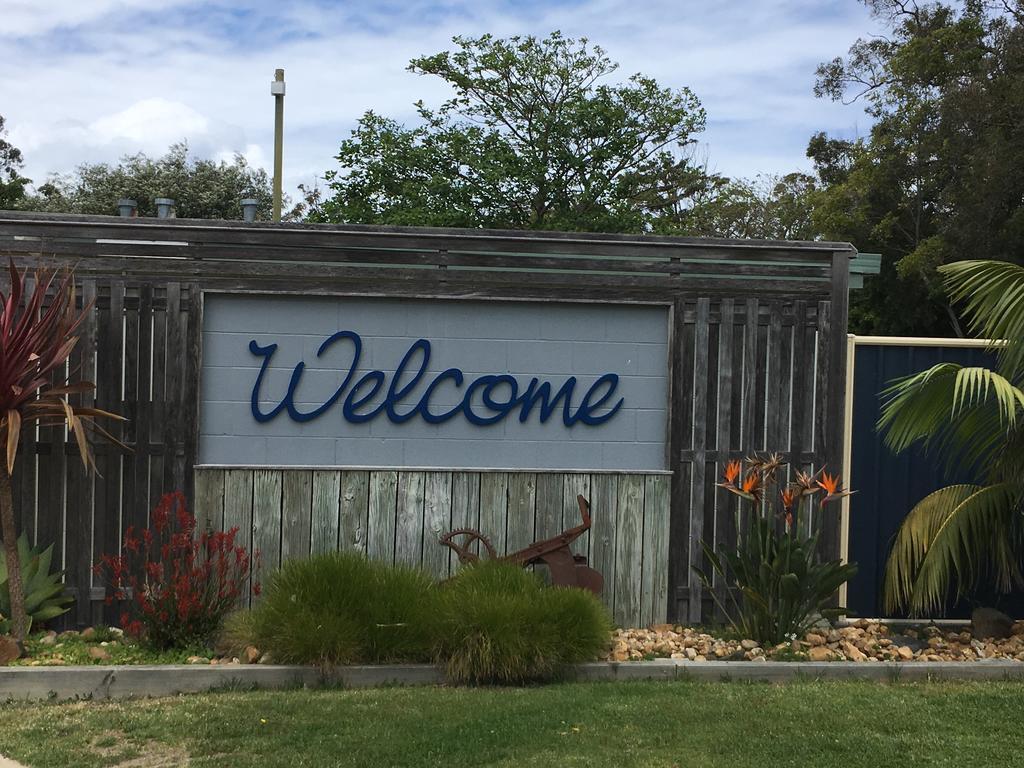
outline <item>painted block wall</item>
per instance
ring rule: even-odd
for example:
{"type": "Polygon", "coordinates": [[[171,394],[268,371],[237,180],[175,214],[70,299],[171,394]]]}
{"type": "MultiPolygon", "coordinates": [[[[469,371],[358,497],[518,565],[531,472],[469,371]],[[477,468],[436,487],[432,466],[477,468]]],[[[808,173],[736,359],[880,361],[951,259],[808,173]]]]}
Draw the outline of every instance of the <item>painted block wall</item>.
{"type": "MultiPolygon", "coordinates": [[[[200,417],[200,464],[260,466],[333,466],[535,469],[662,470],[666,468],[668,381],[668,309],[662,306],[481,301],[288,296],[207,293],[204,306],[200,417]],[[497,424],[475,425],[461,414],[442,424],[431,424],[418,417],[397,425],[383,415],[358,425],[343,419],[341,400],[313,420],[298,423],[283,412],[263,424],[254,418],[249,401],[263,358],[250,351],[250,342],[279,345],[272,357],[261,390],[261,408],[267,413],[284,397],[296,363],[306,363],[294,397],[297,408],[309,411],[331,398],[352,365],[352,345],[336,344],[318,358],[317,351],[327,337],[340,330],[356,331],[363,341],[361,359],[346,392],[363,373],[372,369],[382,370],[390,381],[403,355],[417,339],[429,339],[432,349],[426,376],[401,402],[415,404],[435,375],[453,366],[466,374],[463,388],[449,381],[437,389],[430,402],[436,413],[459,403],[470,380],[489,374],[512,374],[522,391],[533,377],[550,382],[556,392],[569,376],[577,377],[573,409],[602,374],[614,373],[620,376],[614,399],[625,399],[619,411],[602,425],[562,424],[560,407],[546,422],[539,422],[537,411],[523,424],[512,413],[497,424]]],[[[383,390],[361,410],[369,411],[384,398],[383,390]]]]}

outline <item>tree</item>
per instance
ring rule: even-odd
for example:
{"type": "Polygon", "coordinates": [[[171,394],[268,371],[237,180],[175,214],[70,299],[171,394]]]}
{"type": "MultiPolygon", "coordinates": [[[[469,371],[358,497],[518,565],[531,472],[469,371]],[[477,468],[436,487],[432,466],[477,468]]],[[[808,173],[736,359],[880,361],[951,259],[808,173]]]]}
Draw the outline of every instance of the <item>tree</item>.
{"type": "Polygon", "coordinates": [[[1024,267],[1003,262],[964,261],[939,267],[953,301],[964,301],[971,329],[983,338],[1007,340],[991,348],[998,354],[996,369],[942,363],[896,382],[886,393],[879,427],[885,431],[887,444],[897,452],[919,443],[955,464],[976,467],[983,475],[983,483],[951,485],[929,495],[912,509],[897,533],[886,568],[884,599],[888,611],[909,607],[912,613],[924,614],[940,609],[953,587],[960,594],[987,578],[1004,592],[1024,585],[1024,314],[1024,267]]]}
{"type": "Polygon", "coordinates": [[[849,240],[862,249],[882,253],[882,274],[854,299],[850,324],[860,332],[911,335],[962,335],[962,326],[949,301],[936,268],[960,259],[994,259],[1020,261],[1024,250],[1024,180],[1018,169],[1024,165],[1024,124],[1019,118],[1024,105],[1024,14],[1020,0],[1007,0],[1002,6],[971,0],[952,5],[896,0],[865,0],[873,13],[890,27],[887,35],[856,41],[846,57],[819,65],[816,95],[836,100],[863,101],[875,124],[866,140],[847,141],[816,134],[807,149],[826,188],[818,198],[813,222],[828,239],[849,240]]]}
{"type": "Polygon", "coordinates": [[[698,236],[787,240],[813,240],[819,235],[811,218],[817,189],[816,178],[797,172],[784,175],[760,175],[752,180],[709,177],[706,195],[698,195],[693,203],[673,217],[663,217],[660,228],[667,233],[682,233],[698,236]]]}
{"type": "Polygon", "coordinates": [[[88,433],[94,432],[114,442],[118,442],[95,421],[99,418],[121,418],[102,410],[73,404],[68,398],[92,390],[93,383],[70,379],[60,383],[50,378],[53,372],[63,372],[67,360],[78,340],[75,334],[90,306],[77,310],[73,276],[69,273],[58,279],[55,273],[37,273],[31,293],[26,293],[26,276],[16,270],[12,262],[10,266],[10,293],[0,297],[0,439],[5,447],[4,460],[0,461],[0,530],[5,550],[11,610],[11,633],[19,644],[23,642],[29,629],[21,573],[11,481],[18,450],[21,431],[37,424],[66,426],[76,440],[85,469],[94,468],[88,433]]]}
{"type": "Polygon", "coordinates": [[[687,88],[672,90],[639,73],[616,85],[603,82],[618,68],[600,47],[554,33],[545,38],[453,37],[457,49],[414,59],[407,68],[414,73],[439,77],[451,86],[455,95],[434,110],[417,101],[418,125],[408,127],[371,111],[365,113],[336,156],[342,168],[326,172],[327,197],[314,208],[310,218],[322,221],[413,225],[644,232],[664,210],[686,198],[690,189],[703,183],[704,170],[690,162],[690,148],[706,119],[697,97],[687,88]]]}
{"type": "Polygon", "coordinates": [[[23,160],[21,151],[8,142],[4,137],[6,133],[4,116],[0,115],[0,210],[13,209],[24,196],[26,185],[31,181],[21,176],[20,170],[23,165],[23,160]]]}
{"type": "Polygon", "coordinates": [[[155,198],[166,197],[175,199],[176,215],[183,218],[242,219],[241,199],[252,198],[259,202],[258,216],[269,220],[272,210],[272,194],[270,181],[265,170],[250,167],[240,154],[230,163],[190,157],[187,144],[183,142],[171,146],[166,155],[155,159],[141,153],[124,157],[118,165],[83,164],[70,176],[56,176],[38,188],[37,193],[25,199],[20,207],[43,211],[110,215],[116,213],[118,200],[129,197],[137,202],[139,216],[156,216],[155,198]]]}

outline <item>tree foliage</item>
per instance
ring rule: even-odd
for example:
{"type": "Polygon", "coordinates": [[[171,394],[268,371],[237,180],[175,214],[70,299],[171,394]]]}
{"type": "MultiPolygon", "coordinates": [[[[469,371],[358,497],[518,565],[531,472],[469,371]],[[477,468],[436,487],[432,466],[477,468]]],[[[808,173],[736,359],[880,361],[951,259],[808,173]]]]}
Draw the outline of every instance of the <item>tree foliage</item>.
{"type": "Polygon", "coordinates": [[[21,151],[6,140],[5,119],[0,114],[0,210],[13,209],[24,196],[26,185],[31,181],[20,174],[23,164],[23,159],[21,151]]]}
{"type": "Polygon", "coordinates": [[[639,232],[647,230],[658,217],[681,208],[707,183],[704,169],[690,160],[694,136],[704,129],[705,113],[696,96],[688,88],[670,89],[639,73],[618,84],[606,82],[618,67],[600,47],[554,33],[545,38],[454,37],[455,50],[414,59],[407,68],[414,73],[439,77],[452,87],[455,95],[435,109],[417,101],[418,124],[410,127],[369,110],[336,155],[341,169],[327,172],[327,196],[315,208],[311,217],[323,221],[445,226],[639,232]]]}
{"type": "Polygon", "coordinates": [[[26,198],[19,207],[51,212],[116,215],[118,199],[127,198],[137,201],[139,216],[156,216],[155,198],[165,197],[175,200],[177,216],[183,218],[242,219],[240,200],[252,197],[259,202],[258,217],[270,219],[272,207],[272,189],[266,170],[250,167],[242,155],[236,155],[231,163],[192,157],[186,142],[171,145],[166,155],[154,159],[143,153],[126,156],[117,164],[82,164],[74,174],[54,177],[38,188],[37,193],[26,198]]]}
{"type": "Polygon", "coordinates": [[[813,221],[826,238],[853,241],[860,250],[882,252],[882,274],[855,297],[851,315],[852,327],[861,332],[917,335],[963,333],[936,270],[942,264],[965,259],[1021,260],[1024,248],[1024,123],[1019,119],[1024,109],[1024,14],[1020,0],[1008,0],[998,5],[972,0],[953,5],[896,0],[865,0],[875,16],[888,25],[887,35],[858,40],[844,57],[819,65],[816,95],[844,101],[862,100],[874,122],[869,138],[851,141],[815,134],[807,150],[826,189],[818,198],[813,221]]]}

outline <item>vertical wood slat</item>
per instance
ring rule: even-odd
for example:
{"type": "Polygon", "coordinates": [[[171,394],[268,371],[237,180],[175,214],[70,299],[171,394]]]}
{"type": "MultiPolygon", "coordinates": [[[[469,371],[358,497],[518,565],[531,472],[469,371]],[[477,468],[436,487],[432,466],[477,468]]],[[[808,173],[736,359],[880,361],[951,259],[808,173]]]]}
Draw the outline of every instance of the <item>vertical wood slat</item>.
{"type": "MultiPolygon", "coordinates": [[[[827,368],[827,383],[825,390],[827,395],[824,443],[824,462],[831,467],[831,472],[841,477],[843,473],[843,435],[846,368],[846,339],[848,318],[850,253],[843,251],[833,252],[831,268],[831,292],[829,306],[830,321],[828,354],[823,367],[827,368]]],[[[838,514],[831,513],[823,519],[821,547],[823,554],[829,559],[838,559],[841,553],[840,518],[838,514]]]]}
{"type": "MultiPolygon", "coordinates": [[[[18,524],[18,533],[25,532],[33,545],[37,544],[37,487],[36,483],[37,459],[37,424],[24,425],[21,431],[21,443],[15,467],[13,492],[19,515],[18,524]]],[[[32,295],[35,288],[35,278],[26,274],[25,281],[25,295],[32,295]]],[[[8,278],[3,278],[2,284],[5,290],[9,290],[10,282],[8,278]]]]}
{"type": "Polygon", "coordinates": [[[638,475],[621,475],[618,482],[616,548],[616,560],[612,585],[615,623],[624,627],[637,626],[641,619],[641,591],[637,576],[642,573],[644,478],[638,475]]]}
{"type": "Polygon", "coordinates": [[[487,472],[480,475],[480,531],[489,538],[492,544],[499,555],[506,555],[506,535],[508,474],[503,472],[487,472]]]}
{"type": "Polygon", "coordinates": [[[140,288],[138,319],[138,347],[136,365],[137,387],[135,391],[136,399],[135,411],[137,422],[134,426],[133,494],[130,500],[133,506],[132,517],[138,528],[147,528],[150,514],[149,499],[150,424],[152,374],[153,336],[152,330],[153,316],[153,284],[145,283],[140,288]]]}
{"type": "Polygon", "coordinates": [[[452,517],[452,486],[453,480],[451,472],[428,472],[426,475],[423,508],[422,564],[425,570],[437,579],[446,578],[448,570],[448,549],[439,543],[440,536],[450,530],[452,517]]]}
{"type": "Polygon", "coordinates": [[[186,362],[183,355],[184,319],[181,309],[181,283],[174,282],[167,285],[165,314],[166,334],[164,400],[163,405],[164,417],[162,438],[164,449],[163,476],[162,482],[165,489],[183,489],[184,474],[177,455],[177,447],[180,441],[181,410],[187,405],[182,400],[182,370],[186,362]]]}
{"type": "MultiPolygon", "coordinates": [[[[671,613],[675,616],[681,612],[680,601],[683,597],[683,592],[692,579],[688,569],[689,555],[689,535],[686,517],[690,499],[687,487],[684,487],[684,477],[688,478],[691,466],[683,461],[682,454],[686,441],[683,428],[683,418],[680,412],[688,386],[688,377],[692,372],[692,367],[686,359],[682,346],[685,312],[685,302],[678,298],[673,304],[670,312],[669,347],[670,396],[668,406],[669,434],[669,466],[672,472],[672,507],[675,511],[670,520],[670,552],[668,560],[669,581],[676,591],[671,597],[672,603],[671,613]]],[[[616,564],[616,581],[619,578],[616,564]]],[[[621,515],[617,511],[617,521],[621,515]]]]}
{"type": "Polygon", "coordinates": [[[152,331],[152,372],[150,414],[149,428],[147,432],[147,444],[150,448],[147,509],[153,509],[166,491],[171,491],[175,489],[164,487],[164,468],[167,451],[164,443],[165,429],[165,420],[168,415],[166,407],[166,375],[168,367],[166,358],[167,338],[167,319],[166,302],[161,306],[154,300],[152,331]]]}
{"type": "Polygon", "coordinates": [[[281,560],[305,557],[310,554],[311,546],[312,494],[312,478],[313,474],[311,470],[291,470],[283,472],[281,523],[281,560]]]}
{"type": "MultiPolygon", "coordinates": [[[[480,483],[481,473],[473,472],[458,472],[453,474],[452,481],[452,496],[451,529],[467,528],[480,529],[480,483]]],[[[454,574],[458,569],[460,564],[457,555],[447,547],[448,553],[448,575],[454,574]]],[[[474,550],[474,554],[480,555],[478,545],[474,550]]]]}
{"type": "Polygon", "coordinates": [[[271,573],[255,555],[253,545],[253,511],[254,489],[254,471],[250,469],[232,469],[225,471],[224,483],[223,528],[226,532],[237,528],[236,542],[247,549],[251,556],[252,579],[250,586],[250,593],[241,601],[243,606],[247,606],[251,598],[251,587],[252,583],[265,581],[271,573]]]}
{"type": "MultiPolygon", "coordinates": [[[[341,473],[340,482],[340,519],[338,533],[338,547],[344,551],[367,552],[369,527],[368,518],[371,508],[370,483],[371,473],[363,470],[347,470],[341,473]]],[[[394,523],[387,528],[391,533],[391,550],[393,558],[394,523]]],[[[395,504],[391,502],[390,514],[393,521],[395,504]]]]}
{"type": "Polygon", "coordinates": [[[667,476],[647,475],[644,479],[643,536],[643,560],[641,580],[642,591],[641,600],[641,625],[647,625],[664,622],[667,616],[669,591],[667,563],[668,554],[670,481],[667,476]]]}
{"type": "Polygon", "coordinates": [[[182,387],[182,418],[181,435],[179,439],[184,455],[184,475],[183,490],[187,498],[191,498],[193,493],[193,480],[194,474],[191,470],[196,464],[199,434],[198,418],[199,382],[201,362],[202,303],[201,289],[198,283],[192,281],[189,285],[189,298],[186,333],[185,362],[182,368],[184,376],[182,387]]]}
{"type": "MultiPolygon", "coordinates": [[[[124,315],[125,283],[114,279],[109,285],[109,320],[103,341],[104,345],[98,357],[98,406],[104,409],[125,416],[123,395],[124,315]]],[[[103,554],[115,554],[119,552],[121,540],[121,517],[124,505],[123,484],[124,456],[121,449],[111,445],[103,449],[102,480],[105,487],[106,505],[96,509],[94,539],[103,554]]],[[[126,434],[123,422],[114,419],[107,428],[115,438],[122,440],[126,434]]]]}
{"type": "Polygon", "coordinates": [[[311,521],[311,554],[319,554],[334,551],[339,548],[339,525],[341,486],[341,472],[334,470],[314,470],[312,478],[311,521]]]}
{"type": "MultiPolygon", "coordinates": [[[[734,299],[726,298],[720,302],[720,320],[718,336],[719,347],[718,364],[718,396],[717,423],[715,427],[715,446],[721,458],[711,476],[720,477],[731,456],[727,453],[735,447],[732,442],[734,410],[733,383],[734,376],[733,363],[736,358],[734,314],[734,299]]],[[[718,488],[709,501],[715,512],[713,535],[716,550],[720,551],[736,542],[736,524],[734,514],[734,496],[726,490],[718,488]]],[[[737,411],[736,419],[742,415],[737,411]]]]}
{"type": "Polygon", "coordinates": [[[553,537],[562,531],[562,512],[564,489],[563,475],[556,473],[537,473],[535,484],[535,535],[538,540],[553,537]]]}
{"type": "Polygon", "coordinates": [[[398,473],[393,471],[373,471],[369,473],[367,552],[370,557],[388,562],[395,562],[395,526],[397,505],[398,473]]]}
{"type": "MultiPolygon", "coordinates": [[[[704,535],[705,485],[706,459],[705,455],[706,423],[707,414],[705,401],[707,397],[708,375],[708,346],[710,303],[708,298],[699,298],[697,304],[697,311],[695,329],[695,351],[693,397],[695,402],[693,440],[694,453],[688,535],[689,547],[688,569],[692,575],[692,567],[702,562],[701,547],[704,535]]],[[[690,575],[688,617],[690,621],[696,623],[700,621],[702,606],[702,587],[699,580],[690,575]]]]}
{"type": "Polygon", "coordinates": [[[424,472],[401,472],[398,477],[397,510],[395,528],[395,562],[410,565],[418,565],[422,562],[423,550],[424,502],[426,476],[424,472]]]}
{"type": "MultiPolygon", "coordinates": [[[[616,552],[618,486],[619,476],[614,474],[596,474],[591,477],[590,504],[592,520],[589,559],[592,567],[602,574],[604,581],[604,590],[603,597],[608,608],[614,611],[614,595],[616,552]]],[[[667,564],[668,530],[665,534],[666,561],[665,566],[665,574],[666,582],[668,575],[667,564]]]]}
{"type": "MultiPolygon", "coordinates": [[[[563,530],[581,525],[581,516],[577,496],[580,495],[589,500],[591,493],[591,475],[584,473],[566,473],[563,480],[562,525],[563,530]]],[[[589,552],[591,533],[587,532],[571,544],[570,548],[574,555],[585,555],[589,552]]]]}
{"type": "MultiPolygon", "coordinates": [[[[73,452],[68,470],[68,496],[65,540],[68,553],[66,560],[69,578],[73,572],[73,583],[77,586],[76,619],[79,626],[91,624],[90,592],[92,584],[92,537],[85,532],[93,530],[93,477],[85,468],[76,442],[72,436],[73,452]]],[[[79,339],[70,361],[72,376],[78,371],[80,376],[87,381],[96,381],[95,358],[97,342],[97,318],[94,308],[84,314],[82,323],[79,327],[79,339]]],[[[81,300],[83,308],[94,306],[97,293],[95,280],[83,280],[81,300]]],[[[86,392],[69,398],[73,406],[94,407],[94,393],[86,392]]]]}
{"type": "Polygon", "coordinates": [[[254,554],[258,554],[263,569],[268,574],[274,571],[280,565],[281,551],[282,497],[282,471],[274,469],[259,469],[254,471],[252,505],[252,546],[254,554]]]}
{"type": "Polygon", "coordinates": [[[508,474],[507,513],[507,538],[506,547],[508,552],[513,552],[530,545],[534,540],[536,509],[536,473],[517,472],[508,474]]]}
{"type": "Polygon", "coordinates": [[[219,531],[224,529],[224,514],[226,470],[214,469],[205,469],[197,472],[196,483],[196,497],[194,505],[194,512],[197,522],[198,531],[208,530],[219,531]]]}

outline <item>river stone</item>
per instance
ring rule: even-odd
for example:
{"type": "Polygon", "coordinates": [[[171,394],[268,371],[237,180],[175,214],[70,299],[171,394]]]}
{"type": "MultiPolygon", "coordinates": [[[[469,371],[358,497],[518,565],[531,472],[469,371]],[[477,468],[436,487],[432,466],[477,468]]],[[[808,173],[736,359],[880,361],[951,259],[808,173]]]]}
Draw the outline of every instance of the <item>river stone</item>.
{"type": "Polygon", "coordinates": [[[901,635],[897,634],[889,636],[892,644],[898,646],[908,647],[913,651],[919,651],[929,647],[927,643],[915,637],[908,635],[901,635]]]}
{"type": "Polygon", "coordinates": [[[972,630],[975,638],[992,638],[1001,639],[1010,637],[1014,623],[1009,616],[993,608],[981,607],[972,612],[972,630]]]}
{"type": "Polygon", "coordinates": [[[21,650],[14,638],[8,635],[4,635],[0,637],[0,666],[6,666],[11,662],[19,658],[21,654],[21,650]]]}

